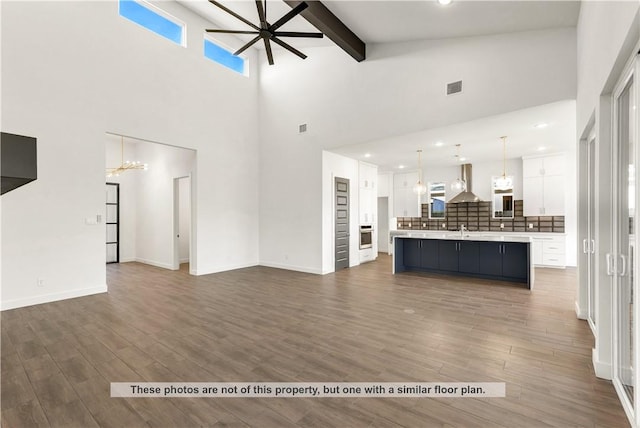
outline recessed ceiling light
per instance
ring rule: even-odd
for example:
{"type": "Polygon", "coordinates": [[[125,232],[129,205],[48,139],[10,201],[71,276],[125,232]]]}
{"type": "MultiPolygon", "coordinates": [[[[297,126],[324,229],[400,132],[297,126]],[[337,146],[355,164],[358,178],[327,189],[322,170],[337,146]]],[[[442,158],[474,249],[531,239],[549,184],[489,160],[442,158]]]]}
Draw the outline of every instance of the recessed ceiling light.
{"type": "Polygon", "coordinates": [[[546,150],[546,147],[542,146],[539,146],[537,149],[537,151],[542,151],[546,150]]]}
{"type": "Polygon", "coordinates": [[[398,167],[399,169],[403,169],[406,167],[403,165],[399,165],[398,167]]]}
{"type": "Polygon", "coordinates": [[[547,127],[548,125],[548,124],[543,122],[541,123],[536,124],[535,123],[534,128],[539,129],[541,129],[547,127]]]}
{"type": "Polygon", "coordinates": [[[444,145],[444,142],[442,141],[436,141],[438,142],[434,143],[435,146],[440,147],[444,145]]]}
{"type": "Polygon", "coordinates": [[[459,159],[461,162],[466,160],[466,157],[460,157],[459,159]]]}
{"type": "Polygon", "coordinates": [[[369,153],[365,153],[364,156],[366,158],[370,158],[371,156],[371,154],[369,153]]]}
{"type": "Polygon", "coordinates": [[[448,5],[453,2],[452,1],[452,0],[437,0],[437,2],[441,5],[448,5]]]}

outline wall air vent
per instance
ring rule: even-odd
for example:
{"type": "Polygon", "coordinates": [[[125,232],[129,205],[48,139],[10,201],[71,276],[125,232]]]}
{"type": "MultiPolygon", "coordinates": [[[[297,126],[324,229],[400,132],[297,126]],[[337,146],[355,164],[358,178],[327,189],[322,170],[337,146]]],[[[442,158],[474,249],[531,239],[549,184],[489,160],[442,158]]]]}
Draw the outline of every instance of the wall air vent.
{"type": "Polygon", "coordinates": [[[447,92],[446,90],[447,95],[450,95],[462,92],[462,80],[450,83],[447,84],[447,92]]]}
{"type": "Polygon", "coordinates": [[[306,123],[304,124],[299,125],[299,133],[303,133],[307,132],[307,125],[306,123]]]}

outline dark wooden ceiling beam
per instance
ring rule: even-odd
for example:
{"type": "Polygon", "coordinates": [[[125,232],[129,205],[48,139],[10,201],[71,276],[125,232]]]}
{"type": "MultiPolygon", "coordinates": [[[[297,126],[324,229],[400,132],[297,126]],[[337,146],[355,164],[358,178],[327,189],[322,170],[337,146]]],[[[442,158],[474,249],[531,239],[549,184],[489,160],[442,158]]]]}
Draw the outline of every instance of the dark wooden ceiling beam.
{"type": "MultiPolygon", "coordinates": [[[[354,33],[324,5],[319,0],[307,0],[308,7],[299,14],[302,16],[357,61],[360,62],[366,59],[366,44],[354,33]]],[[[284,0],[284,2],[293,8],[302,2],[298,0],[284,0]]]]}

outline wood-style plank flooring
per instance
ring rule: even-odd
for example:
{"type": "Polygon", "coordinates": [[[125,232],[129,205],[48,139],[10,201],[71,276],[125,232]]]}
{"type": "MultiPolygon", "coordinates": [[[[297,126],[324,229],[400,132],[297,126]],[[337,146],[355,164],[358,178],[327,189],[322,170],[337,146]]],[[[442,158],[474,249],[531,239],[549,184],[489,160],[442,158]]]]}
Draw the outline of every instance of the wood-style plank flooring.
{"type": "Polygon", "coordinates": [[[587,324],[574,316],[575,270],[536,269],[536,288],[531,292],[516,284],[412,273],[391,276],[390,258],[382,254],[377,261],[324,276],[257,267],[198,277],[189,276],[185,269],[174,272],[135,263],[107,266],[109,293],[1,312],[1,418],[3,427],[61,426],[66,427],[189,427],[193,426],[314,427],[420,427],[443,426],[476,427],[623,427],[629,425],[610,382],[594,377],[591,360],[592,336],[587,324]],[[118,381],[283,382],[386,382],[399,381],[506,382],[507,397],[482,399],[440,398],[209,399],[109,398],[109,383],[118,381]]]}

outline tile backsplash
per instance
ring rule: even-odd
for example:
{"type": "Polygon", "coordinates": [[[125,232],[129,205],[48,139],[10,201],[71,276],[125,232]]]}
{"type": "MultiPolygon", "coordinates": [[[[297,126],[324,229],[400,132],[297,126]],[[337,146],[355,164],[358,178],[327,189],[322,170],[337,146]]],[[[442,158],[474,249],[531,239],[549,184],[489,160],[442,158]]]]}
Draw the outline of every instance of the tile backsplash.
{"type": "Polygon", "coordinates": [[[452,231],[459,230],[462,224],[470,231],[542,232],[564,233],[564,216],[545,216],[523,217],[523,200],[514,200],[514,219],[492,219],[491,202],[473,202],[450,204],[446,203],[446,217],[442,219],[428,219],[428,204],[422,204],[422,217],[397,217],[397,229],[426,230],[445,230],[452,231]]]}

